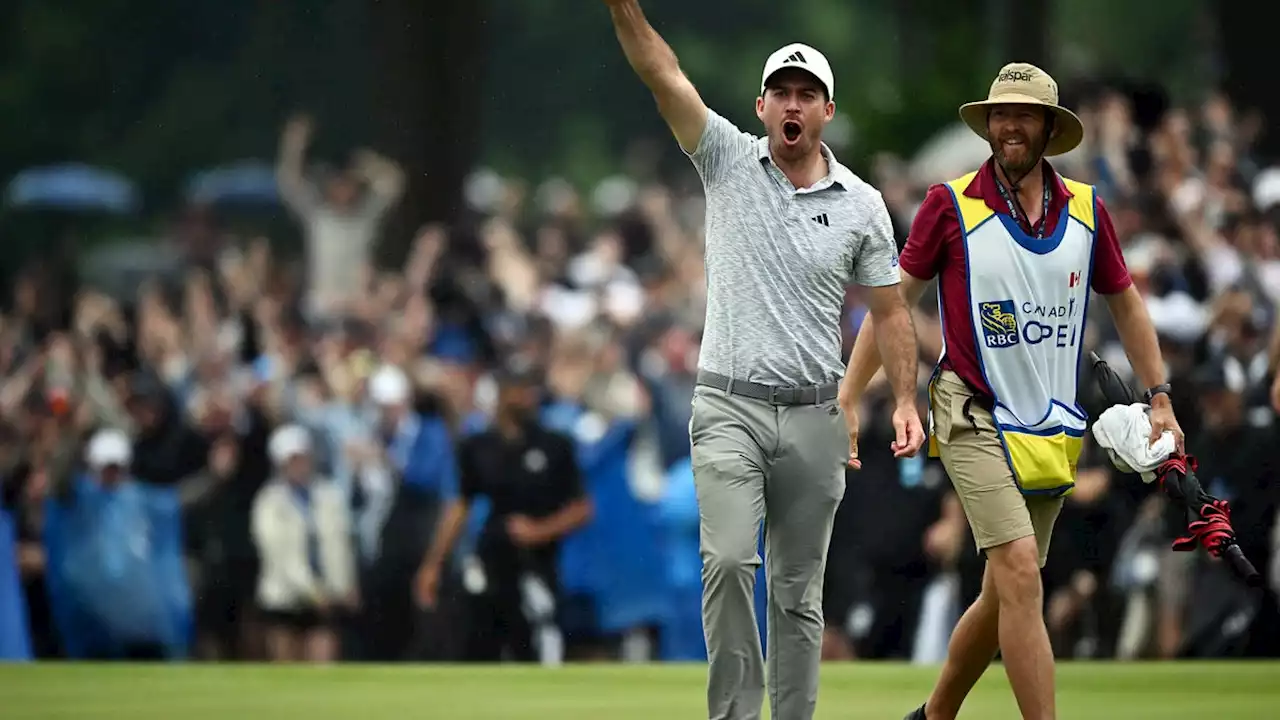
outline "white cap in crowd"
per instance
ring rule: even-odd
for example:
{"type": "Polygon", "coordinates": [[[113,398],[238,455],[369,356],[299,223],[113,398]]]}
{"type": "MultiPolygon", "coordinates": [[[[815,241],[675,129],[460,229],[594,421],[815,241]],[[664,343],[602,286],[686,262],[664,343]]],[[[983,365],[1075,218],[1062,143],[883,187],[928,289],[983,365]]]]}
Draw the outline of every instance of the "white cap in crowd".
{"type": "Polygon", "coordinates": [[[373,402],[381,406],[389,406],[400,405],[410,400],[411,388],[408,377],[399,367],[392,365],[381,365],[370,377],[368,384],[368,393],[373,402]]]}
{"type": "Polygon", "coordinates": [[[1265,212],[1280,204],[1280,167],[1271,167],[1262,171],[1255,177],[1252,187],[1252,196],[1255,207],[1259,210],[1265,212]]]}
{"type": "Polygon", "coordinates": [[[132,450],[131,443],[126,433],[117,429],[103,429],[94,434],[86,447],[85,456],[85,461],[90,468],[96,471],[112,466],[128,467],[132,459],[132,450]]]}
{"type": "Polygon", "coordinates": [[[291,424],[282,426],[273,432],[268,443],[268,454],[272,462],[278,466],[286,463],[295,456],[309,453],[311,449],[311,437],[307,430],[299,425],[291,424]]]}

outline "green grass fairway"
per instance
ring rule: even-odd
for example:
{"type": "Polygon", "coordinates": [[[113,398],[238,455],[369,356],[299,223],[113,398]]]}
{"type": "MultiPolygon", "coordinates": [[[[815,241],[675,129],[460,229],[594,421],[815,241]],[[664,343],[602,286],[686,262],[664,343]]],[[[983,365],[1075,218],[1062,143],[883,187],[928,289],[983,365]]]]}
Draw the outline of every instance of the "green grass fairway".
{"type": "MultiPolygon", "coordinates": [[[[368,720],[418,718],[436,720],[695,720],[702,716],[704,667],[692,665],[641,666],[581,665],[554,670],[511,667],[378,666],[290,667],[251,665],[48,665],[0,666],[0,717],[9,720],[62,718],[68,720],[368,720]]],[[[1142,664],[1074,663],[1059,666],[1059,716],[1065,720],[1179,720],[1258,720],[1280,717],[1280,663],[1142,664]]],[[[925,697],[937,670],[880,664],[833,664],[825,666],[818,718],[833,720],[898,720],[925,697]]],[[[1019,717],[1001,668],[993,667],[970,699],[961,717],[990,720],[1019,717]]]]}

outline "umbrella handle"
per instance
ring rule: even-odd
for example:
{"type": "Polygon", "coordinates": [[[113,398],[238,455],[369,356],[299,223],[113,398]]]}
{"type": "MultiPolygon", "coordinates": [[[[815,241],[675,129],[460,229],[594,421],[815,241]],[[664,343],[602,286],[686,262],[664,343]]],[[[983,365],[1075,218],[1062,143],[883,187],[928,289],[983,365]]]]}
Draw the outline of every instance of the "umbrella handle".
{"type": "Polygon", "coordinates": [[[1223,557],[1235,575],[1251,587],[1260,587],[1262,583],[1262,578],[1250,561],[1246,558],[1238,544],[1232,543],[1223,550],[1223,557]]]}

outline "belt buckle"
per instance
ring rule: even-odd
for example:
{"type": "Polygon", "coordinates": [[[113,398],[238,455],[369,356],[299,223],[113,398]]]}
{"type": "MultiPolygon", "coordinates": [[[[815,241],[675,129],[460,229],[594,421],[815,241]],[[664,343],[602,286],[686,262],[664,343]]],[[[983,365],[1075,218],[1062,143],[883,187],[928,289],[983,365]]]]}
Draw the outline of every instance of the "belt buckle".
{"type": "Polygon", "coordinates": [[[779,397],[781,391],[786,389],[773,385],[769,385],[768,402],[773,405],[780,405],[779,397]]]}

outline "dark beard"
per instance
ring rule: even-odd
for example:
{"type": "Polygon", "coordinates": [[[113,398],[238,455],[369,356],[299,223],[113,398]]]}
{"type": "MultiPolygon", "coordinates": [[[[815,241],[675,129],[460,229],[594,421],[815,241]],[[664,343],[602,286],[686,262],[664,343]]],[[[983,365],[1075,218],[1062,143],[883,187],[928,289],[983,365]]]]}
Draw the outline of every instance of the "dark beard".
{"type": "Polygon", "coordinates": [[[1002,144],[996,140],[990,140],[989,145],[995,159],[1011,183],[1016,187],[1035,167],[1037,163],[1041,160],[1048,141],[1047,132],[1043,137],[1028,140],[1026,158],[1023,162],[1014,162],[1006,158],[1002,144]]]}

